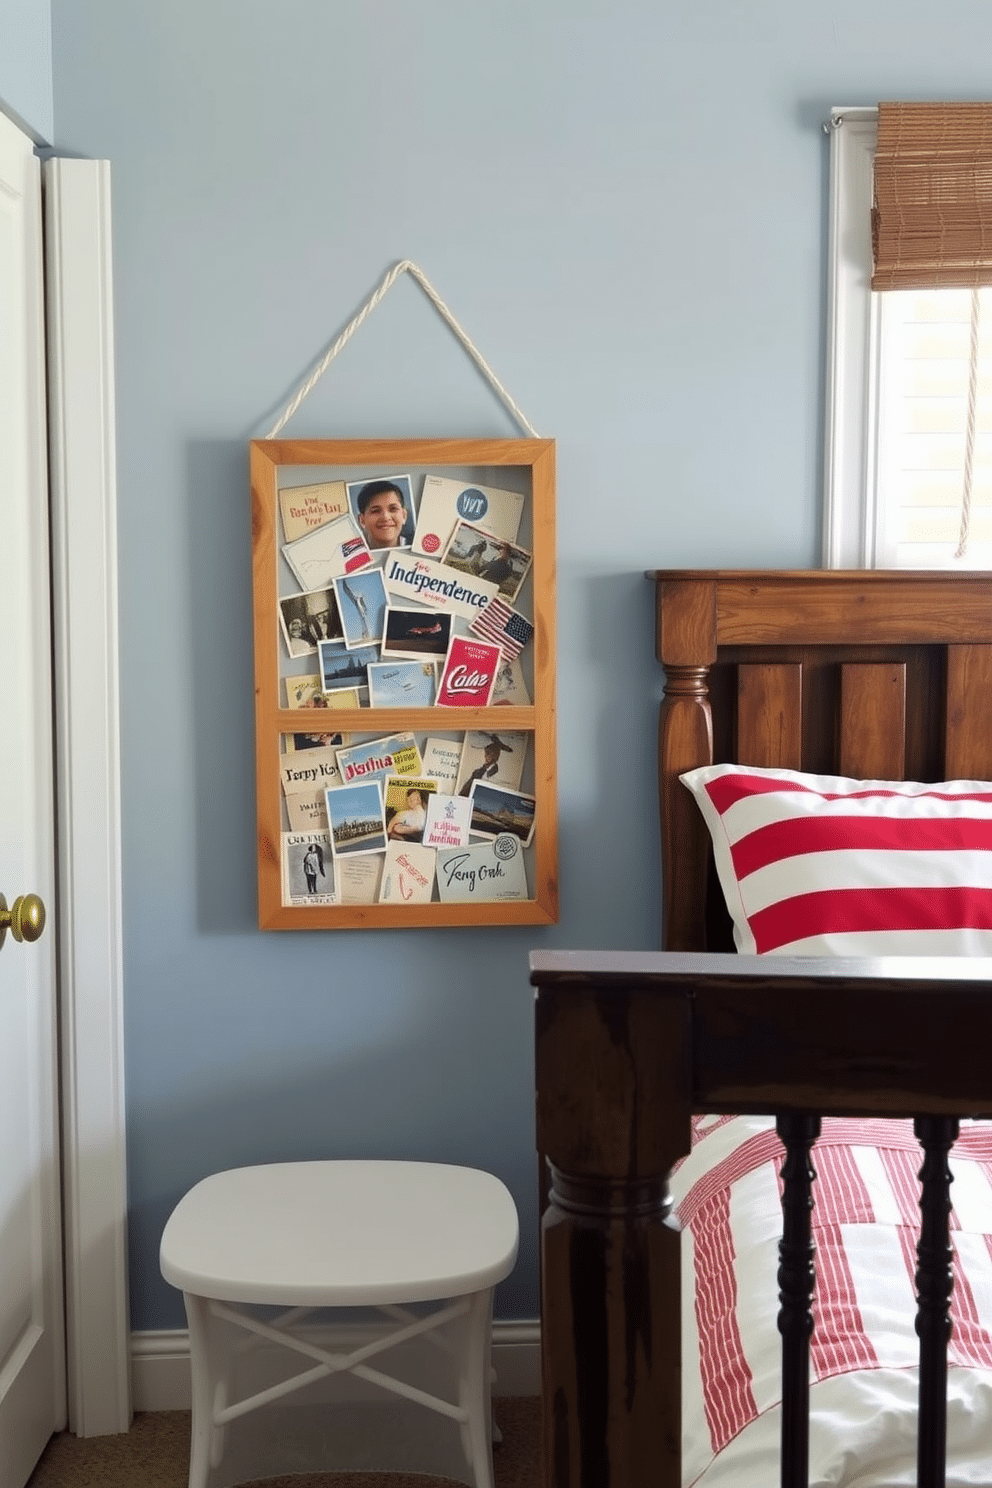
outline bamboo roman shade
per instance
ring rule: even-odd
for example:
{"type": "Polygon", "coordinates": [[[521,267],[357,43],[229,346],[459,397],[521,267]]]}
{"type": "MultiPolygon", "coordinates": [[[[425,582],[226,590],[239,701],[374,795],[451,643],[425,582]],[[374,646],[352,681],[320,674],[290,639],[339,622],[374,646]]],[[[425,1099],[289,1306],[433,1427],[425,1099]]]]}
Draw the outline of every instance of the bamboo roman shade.
{"type": "Polygon", "coordinates": [[[878,136],[874,170],[874,200],[872,226],[874,269],[871,285],[874,290],[992,286],[992,103],[879,103],[878,136]]]}

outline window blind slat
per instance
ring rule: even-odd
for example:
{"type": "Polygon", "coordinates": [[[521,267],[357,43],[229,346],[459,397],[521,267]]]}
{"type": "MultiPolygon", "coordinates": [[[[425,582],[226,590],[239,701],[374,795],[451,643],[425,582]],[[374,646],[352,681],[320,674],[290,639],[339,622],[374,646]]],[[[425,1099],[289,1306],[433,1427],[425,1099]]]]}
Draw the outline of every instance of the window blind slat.
{"type": "Polygon", "coordinates": [[[965,288],[992,285],[992,103],[880,103],[878,107],[878,139],[874,167],[874,203],[872,213],[873,289],[958,287],[965,288]]]}

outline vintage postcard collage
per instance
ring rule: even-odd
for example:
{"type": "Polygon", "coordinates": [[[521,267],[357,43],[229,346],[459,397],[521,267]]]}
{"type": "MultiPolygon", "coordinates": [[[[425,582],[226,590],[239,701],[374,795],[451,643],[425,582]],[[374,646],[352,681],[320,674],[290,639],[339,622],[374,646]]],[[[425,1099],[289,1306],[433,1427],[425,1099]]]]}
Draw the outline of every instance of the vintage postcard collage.
{"type": "Polygon", "coordinates": [[[450,730],[439,710],[532,703],[527,679],[534,626],[521,595],[531,568],[524,494],[434,474],[386,473],[352,481],[329,480],[279,489],[283,560],[278,607],[285,707],[301,710],[301,731],[283,737],[281,780],[288,830],[283,831],[282,896],[285,905],[508,901],[529,898],[525,852],[534,832],[535,797],[524,787],[533,767],[529,732],[458,730],[454,711],[450,730]],[[335,709],[437,707],[438,727],[428,735],[394,732],[342,733],[333,728],[335,709]]]}

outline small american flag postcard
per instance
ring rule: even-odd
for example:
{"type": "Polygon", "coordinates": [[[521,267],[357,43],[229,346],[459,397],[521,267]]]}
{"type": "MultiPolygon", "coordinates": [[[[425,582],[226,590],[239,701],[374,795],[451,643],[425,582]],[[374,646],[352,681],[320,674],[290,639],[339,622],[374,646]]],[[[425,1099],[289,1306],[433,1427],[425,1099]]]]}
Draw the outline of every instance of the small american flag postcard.
{"type": "Polygon", "coordinates": [[[474,641],[464,636],[454,636],[451,640],[437,690],[436,705],[441,706],[486,707],[490,701],[501,656],[500,647],[485,641],[474,641]]]}
{"type": "Polygon", "coordinates": [[[469,628],[472,633],[499,646],[506,657],[513,658],[517,657],[533,636],[535,627],[531,621],[500,598],[495,596],[470,624],[469,628]]]}

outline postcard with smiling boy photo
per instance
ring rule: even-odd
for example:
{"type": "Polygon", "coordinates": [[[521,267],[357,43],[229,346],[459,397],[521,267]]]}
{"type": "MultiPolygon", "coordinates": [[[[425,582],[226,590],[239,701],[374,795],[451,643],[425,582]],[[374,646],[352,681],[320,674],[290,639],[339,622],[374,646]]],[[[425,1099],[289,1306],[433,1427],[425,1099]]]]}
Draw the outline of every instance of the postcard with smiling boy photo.
{"type": "Polygon", "coordinates": [[[347,494],[351,512],[360,529],[365,542],[373,555],[392,548],[410,546],[416,524],[411,475],[399,475],[371,478],[347,483],[347,494]]]}

